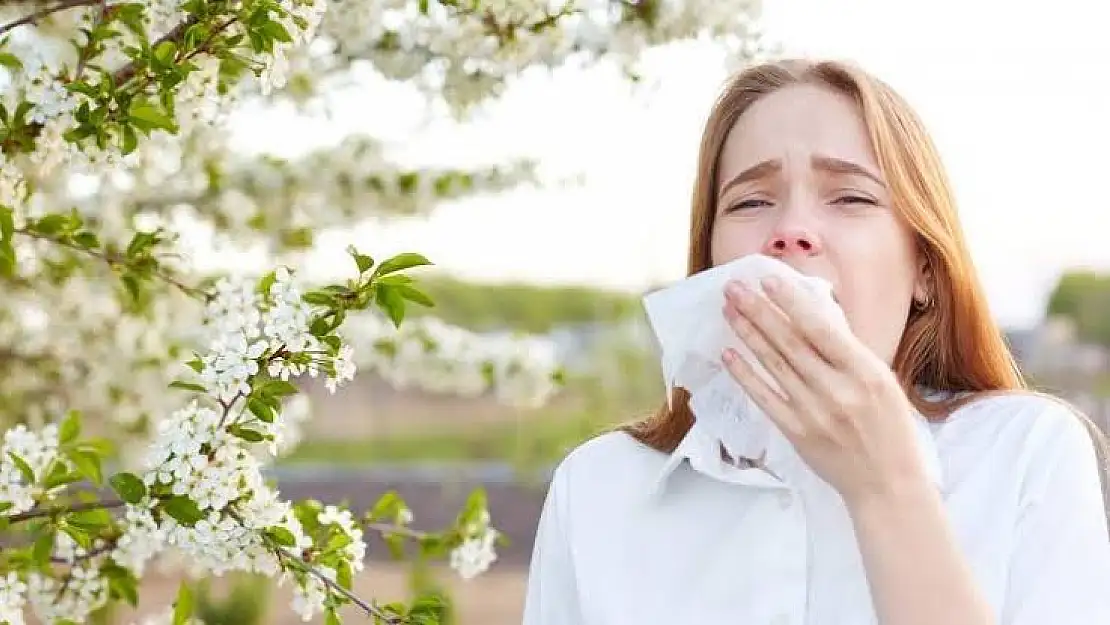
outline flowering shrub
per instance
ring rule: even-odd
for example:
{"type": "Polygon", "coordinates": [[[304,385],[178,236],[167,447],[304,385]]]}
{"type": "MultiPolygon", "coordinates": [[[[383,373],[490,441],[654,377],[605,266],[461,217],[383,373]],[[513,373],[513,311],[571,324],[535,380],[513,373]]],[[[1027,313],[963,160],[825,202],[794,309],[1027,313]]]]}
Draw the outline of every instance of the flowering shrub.
{"type": "MultiPolygon", "coordinates": [[[[475,170],[414,171],[396,166],[371,142],[354,140],[296,163],[235,153],[227,137],[227,112],[240,103],[284,101],[308,108],[360,59],[389,79],[410,81],[460,114],[500,89],[526,66],[609,55],[630,63],[645,46],[708,33],[748,49],[753,2],[623,0],[556,6],[530,0],[356,0],[328,9],[324,0],[36,0],[0,6],[0,176],[0,422],[9,423],[0,450],[0,624],[21,625],[28,611],[44,623],[80,623],[109,602],[137,603],[139,583],[154,557],[175,553],[199,573],[258,572],[295,587],[293,607],[303,618],[339,622],[338,608],[354,603],[377,623],[434,622],[439,605],[427,599],[385,605],[351,593],[352,577],[364,568],[367,532],[381,533],[393,552],[445,559],[465,578],[489,568],[498,538],[480,489],[473,492],[452,526],[436,533],[416,531],[406,502],[391,492],[364,513],[314,501],[288,502],[263,478],[263,466],[296,442],[296,428],[309,414],[297,380],[317,376],[333,392],[362,368],[396,384],[464,394],[492,392],[505,401],[536,406],[552,395],[557,367],[548,344],[533,338],[480,336],[430,320],[404,322],[407,306],[431,304],[409,271],[430,262],[414,252],[379,260],[352,248],[350,280],[321,287],[304,283],[281,257],[310,246],[316,229],[343,226],[367,210],[419,212],[443,199],[506,188],[533,177],[526,163],[475,170]],[[278,268],[263,275],[199,275],[182,231],[188,225],[210,229],[216,242],[234,246],[268,245],[278,268]]],[[[145,622],[191,623],[192,597],[184,584],[173,606],[145,622]]]]}

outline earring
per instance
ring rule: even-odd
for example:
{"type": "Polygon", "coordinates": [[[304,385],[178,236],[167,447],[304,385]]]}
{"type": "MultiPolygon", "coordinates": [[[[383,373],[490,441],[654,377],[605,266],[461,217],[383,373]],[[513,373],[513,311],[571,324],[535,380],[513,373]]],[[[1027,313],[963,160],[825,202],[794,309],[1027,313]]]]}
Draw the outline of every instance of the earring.
{"type": "Polygon", "coordinates": [[[931,308],[933,303],[933,299],[931,294],[926,294],[925,299],[923,300],[913,299],[913,305],[914,309],[920,312],[931,308]]]}

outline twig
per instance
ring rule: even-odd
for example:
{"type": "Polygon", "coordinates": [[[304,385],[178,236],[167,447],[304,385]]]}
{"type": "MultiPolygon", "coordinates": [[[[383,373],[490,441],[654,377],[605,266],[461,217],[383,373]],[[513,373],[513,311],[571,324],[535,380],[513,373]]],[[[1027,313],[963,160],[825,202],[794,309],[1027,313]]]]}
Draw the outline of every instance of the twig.
{"type": "Polygon", "coordinates": [[[86,553],[71,559],[52,557],[50,562],[57,564],[67,564],[71,565],[82,561],[87,560],[111,551],[116,547],[115,541],[111,541],[110,543],[91,550],[86,553]]]}
{"type": "Polygon", "coordinates": [[[366,523],[362,526],[369,530],[375,531],[381,534],[394,534],[417,540],[421,540],[426,538],[430,535],[426,532],[415,530],[402,526],[391,525],[379,523],[366,523]]]}
{"type": "Polygon", "coordinates": [[[271,545],[278,553],[303,571],[311,574],[322,582],[330,589],[342,595],[354,603],[368,614],[383,620],[390,625],[398,625],[404,621],[399,617],[389,615],[360,598],[355,594],[339,585],[312,566],[289,552],[285,548],[278,545],[271,545]]]}
{"type": "MultiPolygon", "coordinates": [[[[117,265],[127,265],[126,261],[111,257],[97,250],[86,248],[64,239],[60,239],[34,232],[23,228],[13,230],[15,234],[20,234],[59,245],[89,255],[102,261],[111,267],[117,265]]],[[[153,272],[154,276],[179,290],[187,296],[207,301],[211,299],[211,294],[201,289],[187,285],[163,270],[158,269],[153,272]]]]}
{"type": "Polygon", "coordinates": [[[68,513],[99,509],[112,509],[122,507],[127,503],[123,501],[114,499],[94,502],[83,502],[70,505],[54,506],[46,508],[37,508],[32,510],[7,517],[11,524],[37,518],[49,516],[60,513],[68,513]]]}
{"type": "Polygon", "coordinates": [[[24,17],[4,25],[0,26],[0,36],[15,28],[24,25],[33,25],[40,19],[45,17],[53,13],[72,8],[96,5],[104,0],[63,0],[56,5],[40,9],[24,17]]]}

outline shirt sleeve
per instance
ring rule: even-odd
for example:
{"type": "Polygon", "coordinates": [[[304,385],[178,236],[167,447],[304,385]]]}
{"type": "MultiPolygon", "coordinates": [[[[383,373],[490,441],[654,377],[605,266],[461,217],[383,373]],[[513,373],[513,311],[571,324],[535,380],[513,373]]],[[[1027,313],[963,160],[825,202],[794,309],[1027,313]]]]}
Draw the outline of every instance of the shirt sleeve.
{"type": "Polygon", "coordinates": [[[1029,466],[1023,491],[1001,625],[1085,625],[1110,622],[1110,540],[1100,478],[1100,469],[1092,437],[1078,417],[1063,405],[1053,403],[1045,425],[1045,441],[1029,466]]]}
{"type": "Polygon", "coordinates": [[[562,471],[556,470],[547,493],[538,524],[528,575],[523,616],[523,625],[585,625],[580,609],[572,555],[566,525],[565,481],[562,471]]]}

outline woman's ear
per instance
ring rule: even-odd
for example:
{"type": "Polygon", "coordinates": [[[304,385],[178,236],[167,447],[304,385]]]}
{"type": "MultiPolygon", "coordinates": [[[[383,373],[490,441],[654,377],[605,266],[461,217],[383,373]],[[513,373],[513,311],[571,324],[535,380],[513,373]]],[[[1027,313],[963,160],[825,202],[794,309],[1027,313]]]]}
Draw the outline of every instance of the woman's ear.
{"type": "Polygon", "coordinates": [[[921,306],[926,305],[932,300],[933,278],[930,264],[927,257],[923,254],[919,254],[918,268],[914,284],[913,295],[913,299],[915,306],[921,306]]]}

